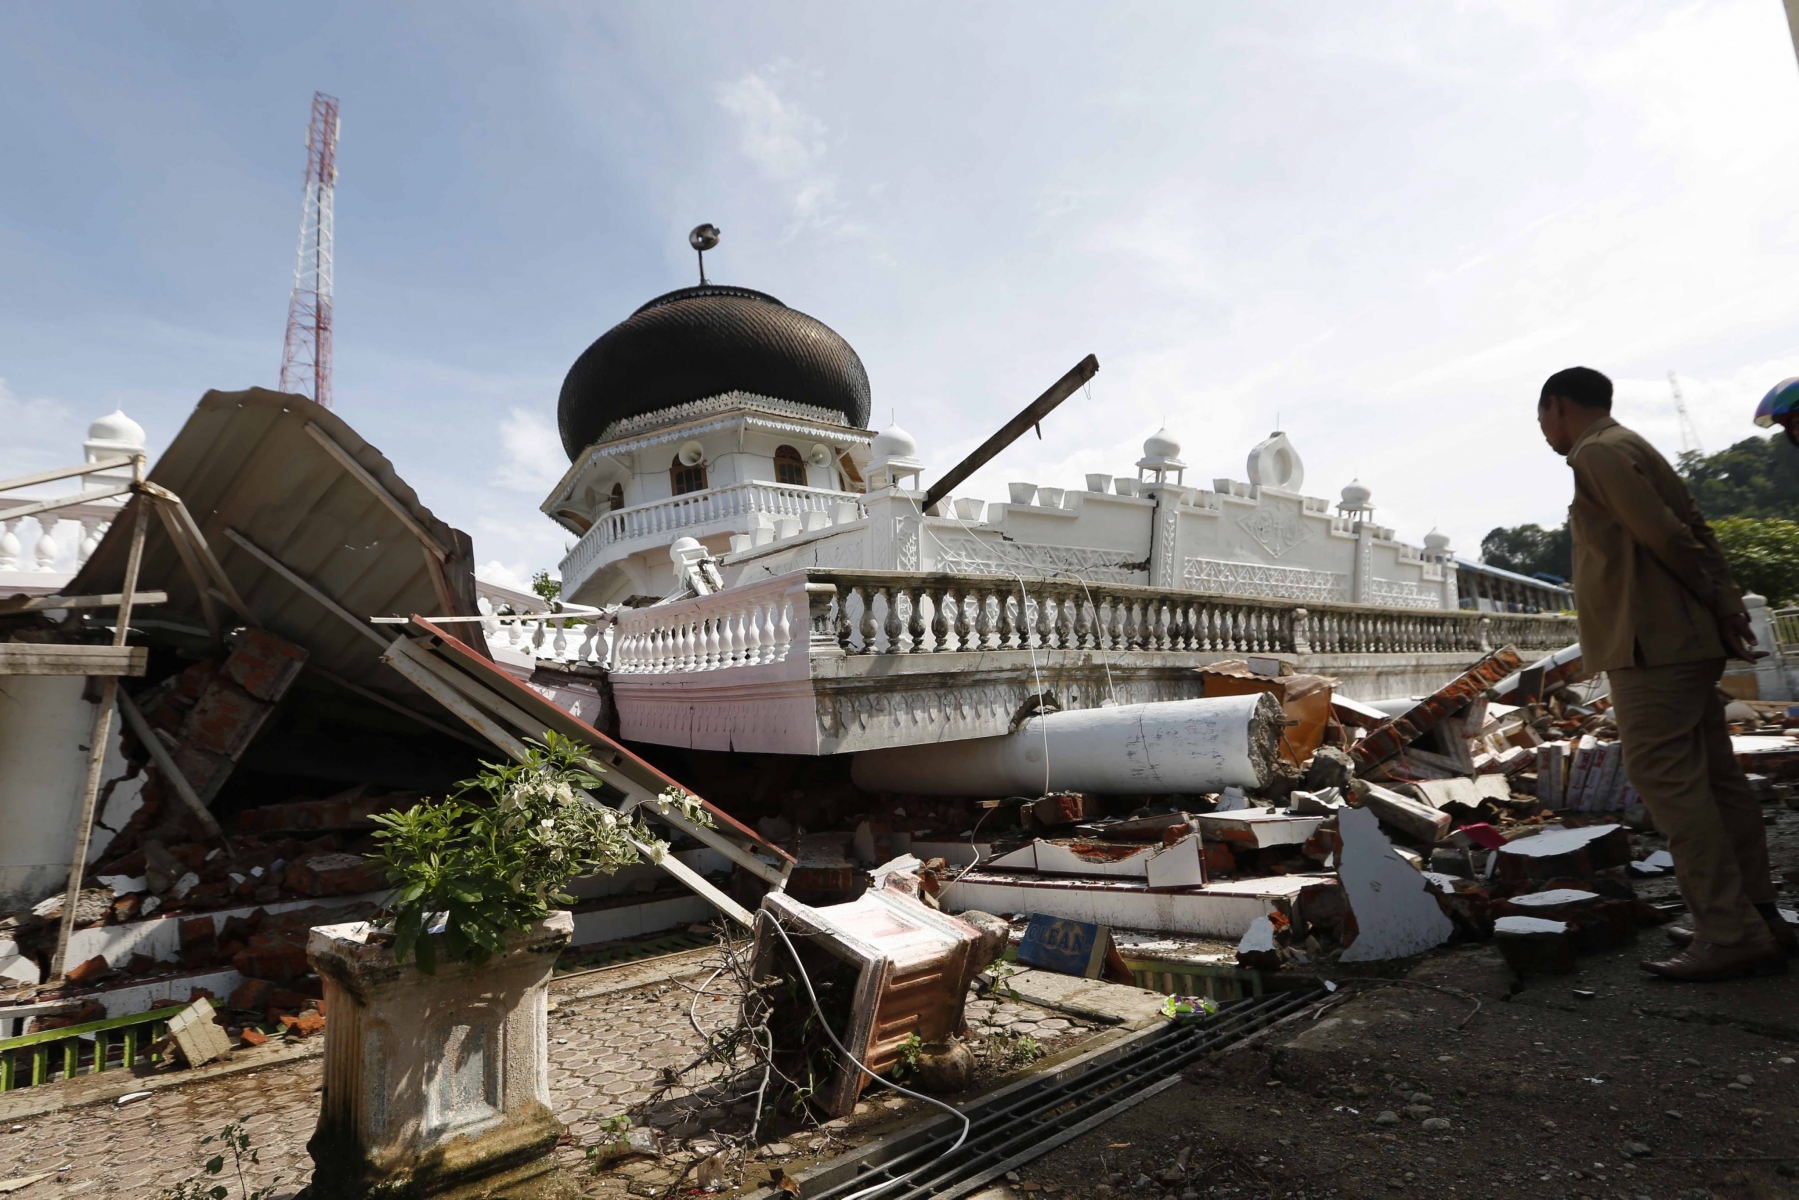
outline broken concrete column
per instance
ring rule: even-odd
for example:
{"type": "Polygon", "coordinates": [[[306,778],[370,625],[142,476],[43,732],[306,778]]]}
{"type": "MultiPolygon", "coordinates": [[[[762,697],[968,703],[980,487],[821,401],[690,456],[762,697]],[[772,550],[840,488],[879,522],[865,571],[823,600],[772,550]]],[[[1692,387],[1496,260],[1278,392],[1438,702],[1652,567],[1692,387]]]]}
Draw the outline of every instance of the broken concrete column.
{"type": "Polygon", "coordinates": [[[556,955],[572,940],[573,918],[559,911],[509,940],[508,949],[481,965],[440,959],[435,976],[395,962],[392,943],[373,934],[365,922],[313,928],[307,955],[324,982],[329,1017],[325,1029],[325,1080],[318,1126],[307,1147],[316,1167],[304,1200],[346,1200],[374,1195],[471,1199],[496,1195],[523,1200],[563,1200],[577,1193],[556,1169],[552,1151],[565,1129],[549,1108],[547,1076],[547,987],[556,955]]]}
{"type": "Polygon", "coordinates": [[[1028,719],[1010,735],[856,753],[851,774],[858,786],[868,791],[942,795],[996,796],[1067,791],[1104,794],[1207,793],[1233,786],[1258,790],[1271,779],[1283,718],[1280,703],[1267,693],[1117,706],[1052,713],[1028,719]]]}

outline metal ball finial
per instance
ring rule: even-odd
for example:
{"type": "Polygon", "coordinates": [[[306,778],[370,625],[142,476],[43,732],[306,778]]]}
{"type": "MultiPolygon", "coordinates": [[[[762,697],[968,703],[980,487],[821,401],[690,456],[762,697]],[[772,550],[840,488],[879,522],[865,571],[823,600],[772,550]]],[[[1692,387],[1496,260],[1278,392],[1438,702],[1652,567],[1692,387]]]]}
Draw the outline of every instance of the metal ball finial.
{"type": "Polygon", "coordinates": [[[699,259],[700,282],[703,287],[707,284],[704,269],[704,252],[715,247],[718,243],[720,236],[720,230],[709,222],[695,227],[689,234],[689,243],[694,248],[699,259]]]}

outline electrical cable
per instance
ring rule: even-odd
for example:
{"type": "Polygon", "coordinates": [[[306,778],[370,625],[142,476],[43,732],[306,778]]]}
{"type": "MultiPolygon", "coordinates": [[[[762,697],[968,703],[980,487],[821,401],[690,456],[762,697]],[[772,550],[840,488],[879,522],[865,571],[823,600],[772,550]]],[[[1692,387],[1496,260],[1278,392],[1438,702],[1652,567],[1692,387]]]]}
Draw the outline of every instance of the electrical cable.
{"type": "Polygon", "coordinates": [[[942,1109],[962,1122],[962,1132],[953,1145],[937,1158],[917,1167],[903,1175],[849,1195],[842,1200],[861,1200],[905,1182],[927,1167],[959,1150],[967,1139],[972,1128],[971,1119],[954,1107],[940,1100],[914,1091],[876,1074],[842,1044],[825,1016],[809,976],[788,934],[779,918],[772,913],[767,913],[769,922],[784,942],[806,989],[810,1001],[824,1031],[834,1046],[857,1068],[872,1079],[902,1094],[918,1099],[942,1109]]]}
{"type": "MultiPolygon", "coordinates": [[[[1020,636],[1021,642],[1030,655],[1034,679],[1039,699],[1045,695],[1037,656],[1030,629],[1028,595],[1023,576],[1014,570],[1011,575],[1020,588],[1019,618],[1024,627],[1020,636]]],[[[1047,724],[1039,725],[1043,736],[1044,781],[1043,793],[1048,794],[1050,790],[1050,756],[1047,724]]],[[[948,555],[950,549],[930,530],[927,517],[917,499],[912,497],[913,504],[920,517],[920,529],[948,555]]],[[[950,518],[956,520],[961,524],[960,518],[950,518]]]]}

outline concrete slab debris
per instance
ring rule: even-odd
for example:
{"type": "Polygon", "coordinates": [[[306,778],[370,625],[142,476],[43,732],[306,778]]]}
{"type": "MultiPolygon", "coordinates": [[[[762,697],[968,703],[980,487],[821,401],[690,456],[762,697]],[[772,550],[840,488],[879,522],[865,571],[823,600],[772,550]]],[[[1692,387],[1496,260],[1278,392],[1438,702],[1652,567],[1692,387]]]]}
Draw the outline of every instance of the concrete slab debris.
{"type": "Polygon", "coordinates": [[[1344,847],[1338,871],[1359,932],[1342,957],[1347,962],[1378,961],[1421,953],[1445,942],[1455,928],[1429,891],[1420,872],[1395,854],[1392,844],[1380,830],[1376,815],[1368,809],[1345,809],[1337,817],[1344,847]]]}

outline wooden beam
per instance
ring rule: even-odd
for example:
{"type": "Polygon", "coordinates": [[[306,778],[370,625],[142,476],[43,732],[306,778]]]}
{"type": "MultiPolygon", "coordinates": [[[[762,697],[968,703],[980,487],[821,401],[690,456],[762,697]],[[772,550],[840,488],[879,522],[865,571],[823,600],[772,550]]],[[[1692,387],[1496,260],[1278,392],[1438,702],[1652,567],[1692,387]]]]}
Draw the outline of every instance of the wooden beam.
{"type": "MultiPolygon", "coordinates": [[[[111,730],[112,708],[120,692],[117,675],[104,677],[90,740],[87,769],[64,897],[63,911],[51,964],[51,977],[60,977],[65,973],[67,951],[74,927],[96,812],[97,802],[111,730]]],[[[134,590],[139,575],[148,526],[149,500],[140,497],[134,503],[134,517],[113,644],[115,649],[126,649],[134,590]]]]}
{"type": "Polygon", "coordinates": [[[378,633],[367,623],[348,611],[317,587],[233,528],[227,527],[224,531],[225,536],[283,578],[385,651],[390,644],[389,640],[378,633]]]}
{"type": "Polygon", "coordinates": [[[103,677],[145,675],[148,650],[144,647],[0,642],[0,676],[21,675],[45,675],[103,677]]]}
{"type": "Polygon", "coordinates": [[[524,761],[529,751],[524,743],[407,653],[404,638],[394,642],[383,656],[382,660],[443,706],[468,724],[490,742],[518,761],[524,761]]]}
{"type": "Polygon", "coordinates": [[[226,573],[197,522],[179,497],[156,485],[147,482],[140,486],[147,492],[170,506],[195,551],[227,603],[249,623],[257,624],[257,618],[243,599],[226,573]]]}
{"type": "MultiPolygon", "coordinates": [[[[117,607],[123,602],[123,594],[101,594],[103,595],[23,597],[0,600],[0,616],[28,612],[117,607]]],[[[159,590],[134,593],[133,604],[158,604],[167,603],[167,593],[159,590]]]]}
{"type": "Polygon", "coordinates": [[[305,431],[352,476],[386,506],[440,563],[448,558],[448,553],[424,527],[420,521],[346,450],[315,423],[307,422],[305,431]]]}
{"type": "Polygon", "coordinates": [[[307,669],[324,679],[364,699],[393,711],[429,728],[483,750],[490,749],[489,744],[463,731],[421,714],[390,698],[341,677],[332,672],[309,661],[307,669]]]}
{"type": "Polygon", "coordinates": [[[196,591],[210,638],[215,647],[223,647],[223,628],[218,606],[214,599],[205,568],[171,506],[158,497],[157,513],[196,591]]]}
{"type": "Polygon", "coordinates": [[[217,820],[179,769],[166,745],[127,693],[121,690],[117,697],[117,702],[127,724],[149,753],[161,775],[174,789],[180,799],[213,837],[223,838],[223,832],[217,820]]]}
{"type": "MultiPolygon", "coordinates": [[[[529,751],[525,745],[419,660],[430,657],[403,638],[395,641],[383,658],[385,662],[474,728],[517,761],[525,761],[529,751]]],[[[652,862],[730,917],[746,927],[753,927],[755,916],[669,852],[657,860],[651,847],[632,839],[632,844],[646,861],[652,862]]],[[[583,798],[599,807],[607,807],[583,790],[583,798]]]]}
{"type": "Polygon", "coordinates": [[[131,484],[113,488],[46,500],[0,511],[0,518],[12,520],[81,504],[94,502],[129,494],[134,490],[131,484]]]}
{"type": "Polygon", "coordinates": [[[124,455],[69,467],[53,469],[0,482],[0,491],[6,491],[69,477],[85,475],[129,465],[141,456],[124,455]]]}
{"type": "Polygon", "coordinates": [[[1095,375],[1099,368],[1096,357],[1090,353],[1041,395],[934,484],[927,492],[921,507],[925,512],[948,495],[950,491],[1003,450],[1027,429],[1035,425],[1095,375]]]}
{"type": "Polygon", "coordinates": [[[544,722],[534,719],[520,709],[454,668],[411,639],[401,636],[394,644],[400,651],[421,664],[462,695],[513,726],[522,736],[542,740],[549,727],[544,722]]]}

